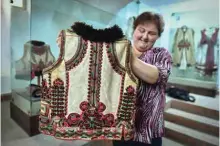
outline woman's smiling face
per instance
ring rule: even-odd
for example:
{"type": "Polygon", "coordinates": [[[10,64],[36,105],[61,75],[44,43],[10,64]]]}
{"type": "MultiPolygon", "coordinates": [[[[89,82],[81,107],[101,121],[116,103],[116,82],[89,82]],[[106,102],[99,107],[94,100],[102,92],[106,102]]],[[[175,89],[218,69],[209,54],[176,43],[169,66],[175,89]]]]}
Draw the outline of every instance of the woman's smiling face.
{"type": "Polygon", "coordinates": [[[140,52],[144,52],[152,48],[154,44],[159,37],[159,33],[157,27],[154,23],[148,22],[147,22],[143,24],[139,24],[134,31],[133,36],[133,42],[135,49],[139,51],[140,52]]]}

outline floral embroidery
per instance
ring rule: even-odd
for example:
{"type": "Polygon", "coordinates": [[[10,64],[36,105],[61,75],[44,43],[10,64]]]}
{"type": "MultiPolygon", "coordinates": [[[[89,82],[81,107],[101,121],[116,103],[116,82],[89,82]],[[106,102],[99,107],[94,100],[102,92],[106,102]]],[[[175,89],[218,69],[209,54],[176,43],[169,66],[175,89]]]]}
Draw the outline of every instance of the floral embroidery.
{"type": "Polygon", "coordinates": [[[62,117],[65,116],[66,112],[64,111],[66,111],[65,106],[65,92],[64,83],[61,79],[57,78],[53,83],[51,94],[51,116],[58,116],[62,117]]]}
{"type": "Polygon", "coordinates": [[[130,86],[129,85],[126,89],[128,95],[135,95],[135,91],[134,87],[130,86]]]}
{"type": "MultiPolygon", "coordinates": [[[[116,48],[114,43],[94,42],[80,38],[77,50],[75,54],[70,60],[66,61],[63,57],[64,48],[64,44],[61,44],[61,48],[63,48],[60,59],[62,59],[65,61],[66,77],[65,81],[58,77],[54,80],[51,86],[51,79],[48,79],[48,83],[46,82],[42,83],[46,87],[50,89],[51,91],[47,93],[50,98],[48,117],[49,121],[46,119],[41,120],[40,125],[40,131],[45,134],[53,135],[57,138],[64,139],[85,139],[89,140],[94,139],[120,139],[123,137],[126,139],[131,139],[133,134],[133,125],[132,116],[134,109],[136,90],[134,86],[128,86],[124,87],[125,82],[128,82],[125,79],[126,74],[128,71],[127,66],[120,65],[116,52],[116,48]],[[90,52],[89,60],[88,87],[87,100],[81,102],[79,106],[81,112],[73,113],[68,113],[67,109],[69,93],[69,87],[70,83],[69,72],[77,67],[84,60],[86,52],[90,52]],[[102,74],[103,56],[104,50],[107,55],[107,59],[111,65],[113,71],[120,75],[120,91],[119,100],[118,110],[114,113],[106,112],[107,106],[102,102],[102,98],[100,96],[102,74]]],[[[129,64],[128,54],[125,64],[129,64]]],[[[62,36],[64,41],[65,36],[62,36]]],[[[61,67],[59,66],[53,66],[56,67],[61,67]]]]}

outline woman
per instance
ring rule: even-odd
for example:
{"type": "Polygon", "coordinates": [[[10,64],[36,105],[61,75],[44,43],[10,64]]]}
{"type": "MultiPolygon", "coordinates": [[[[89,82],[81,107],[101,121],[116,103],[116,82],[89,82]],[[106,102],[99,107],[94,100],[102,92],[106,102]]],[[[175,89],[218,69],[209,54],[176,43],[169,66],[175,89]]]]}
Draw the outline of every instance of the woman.
{"type": "Polygon", "coordinates": [[[163,48],[154,48],[153,46],[163,31],[164,27],[164,22],[162,16],[149,12],[145,12],[140,15],[137,18],[134,22],[133,43],[133,54],[131,66],[134,73],[140,80],[140,85],[137,92],[137,102],[135,120],[135,135],[134,140],[145,143],[150,143],[156,146],[162,146],[162,137],[164,133],[164,119],[163,114],[166,100],[165,95],[166,84],[170,73],[172,62],[171,56],[167,49],[163,48]]]}
{"type": "Polygon", "coordinates": [[[132,69],[135,75],[139,78],[140,82],[137,92],[137,100],[135,120],[135,132],[134,141],[114,142],[114,145],[127,146],[129,145],[144,146],[150,145],[155,146],[162,146],[162,137],[164,133],[164,119],[163,115],[165,104],[165,90],[167,81],[170,73],[172,62],[171,56],[167,49],[163,48],[154,48],[153,46],[162,33],[164,28],[164,23],[161,15],[150,12],[144,12],[138,16],[134,22],[133,29],[134,29],[133,36],[133,52],[131,64],[132,69]],[[142,143],[133,143],[136,141],[142,143]]]}

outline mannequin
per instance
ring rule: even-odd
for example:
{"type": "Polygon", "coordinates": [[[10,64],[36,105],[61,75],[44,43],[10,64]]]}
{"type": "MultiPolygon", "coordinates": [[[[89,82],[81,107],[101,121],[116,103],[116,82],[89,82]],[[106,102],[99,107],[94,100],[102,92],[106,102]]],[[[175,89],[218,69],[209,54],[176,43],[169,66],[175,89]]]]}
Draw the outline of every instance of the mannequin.
{"type": "Polygon", "coordinates": [[[31,80],[36,76],[40,76],[42,70],[49,65],[51,65],[55,60],[55,58],[51,52],[50,47],[50,46],[46,44],[47,43],[41,41],[31,40],[24,44],[24,53],[21,59],[17,60],[15,63],[16,74],[15,77],[16,79],[27,80],[31,80]]]}
{"type": "Polygon", "coordinates": [[[190,28],[189,28],[185,25],[181,26],[183,27],[177,29],[174,40],[173,49],[173,62],[175,66],[179,67],[179,69],[184,70],[188,69],[186,68],[195,64],[194,51],[194,30],[190,28]]]}
{"type": "Polygon", "coordinates": [[[50,48],[50,46],[46,44],[47,43],[40,41],[33,40],[29,41],[24,44],[24,53],[22,57],[22,58],[15,62],[15,67],[16,73],[15,78],[17,79],[26,80],[30,81],[36,77],[37,77],[37,85],[35,84],[31,84],[27,87],[26,88],[27,93],[31,96],[29,97],[40,98],[41,96],[41,90],[40,81],[40,77],[42,74],[42,70],[46,67],[50,65],[55,61],[55,57],[52,54],[50,48]]]}
{"type": "Polygon", "coordinates": [[[212,76],[213,72],[217,70],[217,66],[218,58],[216,54],[217,54],[218,48],[218,36],[219,28],[211,27],[207,29],[203,29],[201,32],[201,38],[198,49],[199,49],[199,54],[197,62],[197,64],[196,68],[201,71],[206,75],[212,76]]]}
{"type": "Polygon", "coordinates": [[[132,39],[133,23],[135,19],[134,15],[133,17],[130,17],[127,22],[127,26],[126,33],[125,33],[127,38],[130,40],[132,39]]]}

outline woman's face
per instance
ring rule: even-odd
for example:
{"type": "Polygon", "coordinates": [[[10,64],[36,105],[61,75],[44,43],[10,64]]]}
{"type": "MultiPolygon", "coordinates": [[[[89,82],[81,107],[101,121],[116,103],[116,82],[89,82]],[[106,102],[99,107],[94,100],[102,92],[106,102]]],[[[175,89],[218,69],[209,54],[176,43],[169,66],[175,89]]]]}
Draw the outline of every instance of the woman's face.
{"type": "Polygon", "coordinates": [[[156,41],[159,37],[158,30],[155,24],[148,22],[150,23],[146,23],[138,25],[134,31],[133,36],[133,42],[135,49],[136,49],[140,52],[144,52],[152,48],[152,47],[156,41]]]}

